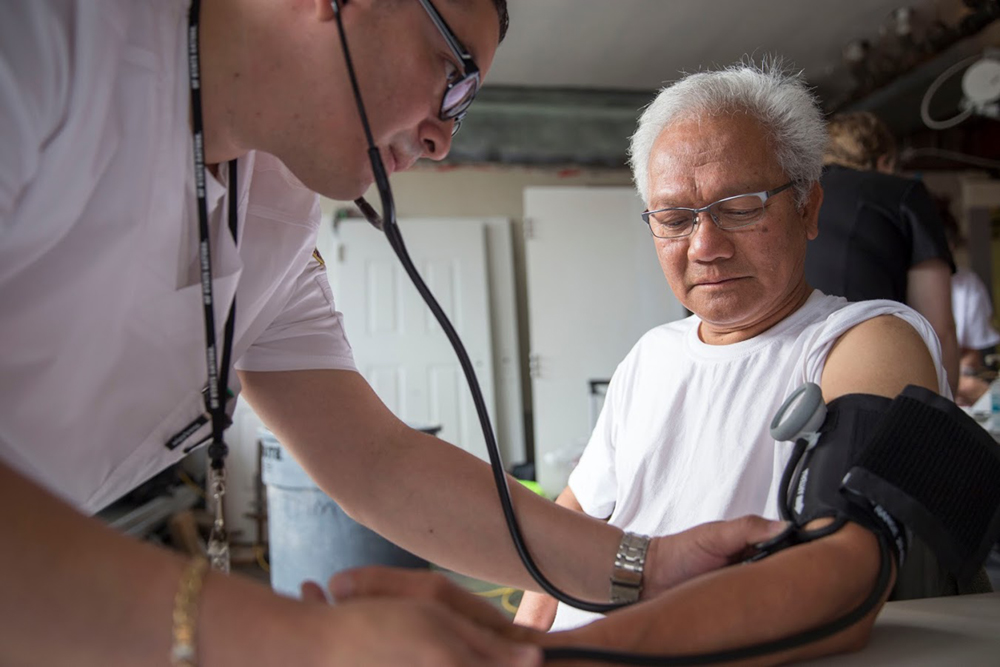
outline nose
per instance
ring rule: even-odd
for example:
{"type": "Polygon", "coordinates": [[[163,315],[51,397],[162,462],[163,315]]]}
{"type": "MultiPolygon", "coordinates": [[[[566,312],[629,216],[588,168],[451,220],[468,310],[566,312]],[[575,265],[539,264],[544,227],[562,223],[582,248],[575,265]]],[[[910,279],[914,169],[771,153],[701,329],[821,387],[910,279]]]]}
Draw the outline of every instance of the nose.
{"type": "Polygon", "coordinates": [[[718,227],[707,211],[702,211],[698,215],[695,228],[689,238],[688,257],[690,261],[699,262],[710,262],[731,257],[734,252],[734,245],[730,233],[718,227]]]}
{"type": "Polygon", "coordinates": [[[423,151],[423,156],[436,161],[444,159],[450,150],[452,139],[452,132],[453,120],[444,121],[436,118],[424,122],[419,129],[419,138],[423,151]]]}

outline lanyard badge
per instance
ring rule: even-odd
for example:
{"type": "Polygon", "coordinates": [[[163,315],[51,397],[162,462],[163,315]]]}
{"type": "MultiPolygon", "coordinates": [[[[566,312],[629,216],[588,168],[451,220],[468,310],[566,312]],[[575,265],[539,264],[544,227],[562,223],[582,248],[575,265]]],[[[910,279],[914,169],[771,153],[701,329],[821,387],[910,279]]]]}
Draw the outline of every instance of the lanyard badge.
{"type": "MultiPolygon", "coordinates": [[[[206,407],[212,426],[211,444],[208,451],[211,464],[207,486],[208,494],[215,502],[215,517],[208,544],[208,557],[213,569],[227,573],[230,568],[229,546],[223,511],[223,500],[226,490],[225,460],[228,450],[223,438],[225,430],[231,422],[226,411],[226,400],[228,396],[228,379],[234,333],[235,311],[235,296],[230,308],[225,326],[221,361],[217,355],[209,228],[207,206],[202,106],[200,93],[199,28],[200,0],[192,0],[189,12],[188,54],[191,100],[194,167],[199,226],[199,254],[206,347],[206,361],[208,376],[206,396],[206,407]]],[[[229,164],[228,222],[234,241],[237,237],[237,167],[234,159],[229,164]]]]}

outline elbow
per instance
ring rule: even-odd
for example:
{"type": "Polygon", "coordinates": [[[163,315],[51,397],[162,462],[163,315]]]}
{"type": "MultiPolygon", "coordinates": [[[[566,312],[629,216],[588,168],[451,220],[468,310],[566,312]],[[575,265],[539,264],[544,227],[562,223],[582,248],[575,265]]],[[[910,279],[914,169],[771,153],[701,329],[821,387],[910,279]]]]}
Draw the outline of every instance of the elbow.
{"type": "Polygon", "coordinates": [[[840,638],[840,652],[857,652],[866,648],[870,641],[873,628],[878,611],[878,609],[843,632],[840,638]]]}

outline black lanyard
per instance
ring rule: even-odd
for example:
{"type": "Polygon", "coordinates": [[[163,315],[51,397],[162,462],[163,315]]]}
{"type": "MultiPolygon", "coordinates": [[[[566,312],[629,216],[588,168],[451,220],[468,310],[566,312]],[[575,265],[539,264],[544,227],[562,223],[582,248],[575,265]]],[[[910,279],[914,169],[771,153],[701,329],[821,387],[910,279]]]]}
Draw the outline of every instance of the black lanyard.
{"type": "MultiPolygon", "coordinates": [[[[228,378],[234,334],[235,310],[235,294],[230,308],[225,326],[221,365],[217,356],[210,244],[206,183],[199,50],[199,30],[200,0],[192,0],[189,12],[188,52],[192,121],[195,185],[198,209],[200,277],[202,289],[208,379],[206,397],[206,407],[211,419],[212,441],[208,451],[213,470],[222,471],[228,448],[223,439],[225,429],[232,423],[225,409],[228,396],[228,378]]],[[[235,242],[237,238],[238,215],[237,162],[233,159],[229,164],[228,220],[230,232],[235,242]]]]}

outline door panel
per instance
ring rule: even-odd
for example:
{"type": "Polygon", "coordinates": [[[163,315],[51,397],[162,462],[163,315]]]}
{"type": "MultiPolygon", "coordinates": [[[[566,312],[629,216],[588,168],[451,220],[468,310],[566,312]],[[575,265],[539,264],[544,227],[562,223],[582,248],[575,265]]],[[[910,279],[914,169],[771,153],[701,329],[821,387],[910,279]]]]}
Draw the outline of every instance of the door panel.
{"type": "MultiPolygon", "coordinates": [[[[345,326],[358,367],[383,401],[398,417],[414,425],[441,425],[440,437],[486,459],[485,446],[462,370],[446,337],[382,235],[361,220],[340,221],[334,234],[335,251],[328,253],[328,270],[339,310],[344,314],[345,326]]],[[[421,275],[462,338],[477,374],[490,416],[495,419],[493,361],[484,222],[475,220],[421,220],[401,222],[408,250],[421,275]]]]}
{"type": "Polygon", "coordinates": [[[609,380],[618,364],[644,332],[660,324],[686,316],[686,312],[673,296],[658,264],[652,238],[640,217],[643,206],[632,188],[540,187],[525,190],[527,280],[536,464],[539,482],[548,494],[556,494],[564,487],[574,453],[580,452],[590,436],[591,380],[609,380]]]}

